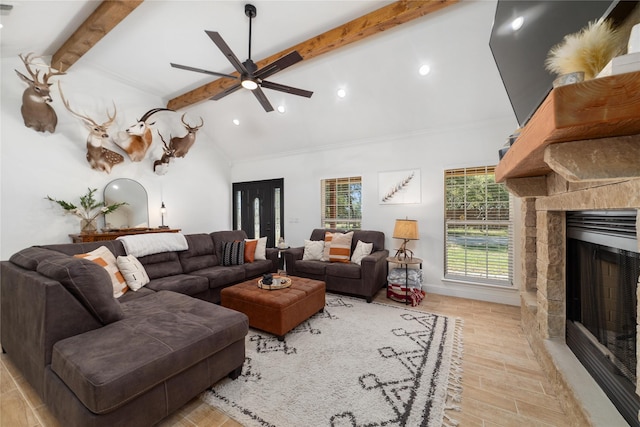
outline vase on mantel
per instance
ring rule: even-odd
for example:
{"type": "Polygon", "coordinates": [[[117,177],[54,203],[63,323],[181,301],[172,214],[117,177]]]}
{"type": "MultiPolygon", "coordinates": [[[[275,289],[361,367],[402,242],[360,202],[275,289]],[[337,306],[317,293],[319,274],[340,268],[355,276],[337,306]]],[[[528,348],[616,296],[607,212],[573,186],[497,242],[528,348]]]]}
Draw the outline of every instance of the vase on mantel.
{"type": "Polygon", "coordinates": [[[89,234],[96,233],[97,229],[97,221],[95,218],[90,220],[86,219],[81,219],[81,233],[85,234],[89,234]]]}

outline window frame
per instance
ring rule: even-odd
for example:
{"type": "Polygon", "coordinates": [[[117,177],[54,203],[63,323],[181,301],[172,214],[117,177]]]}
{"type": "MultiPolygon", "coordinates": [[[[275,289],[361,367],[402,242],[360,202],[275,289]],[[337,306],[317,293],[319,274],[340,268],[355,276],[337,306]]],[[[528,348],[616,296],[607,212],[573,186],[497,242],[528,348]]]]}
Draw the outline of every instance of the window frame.
{"type": "Polygon", "coordinates": [[[362,176],[352,176],[350,177],[330,178],[321,180],[321,228],[348,230],[357,230],[361,229],[362,223],[362,176]],[[340,195],[349,197],[345,204],[338,201],[340,195]],[[357,194],[354,201],[354,190],[357,194]],[[330,199],[335,203],[328,203],[330,199]],[[330,190],[330,194],[326,193],[330,190]]]}
{"type": "Polygon", "coordinates": [[[495,166],[480,166],[449,169],[444,170],[444,264],[443,268],[445,280],[508,288],[513,286],[514,266],[513,215],[514,203],[512,196],[503,184],[495,182],[495,166]],[[461,185],[450,183],[450,178],[463,178],[463,200],[455,200],[454,189],[461,185]],[[476,194],[484,194],[484,200],[472,197],[468,198],[471,184],[480,189],[476,194]],[[506,258],[500,249],[506,245],[506,258]],[[506,227],[506,236],[501,236],[501,230],[506,227]],[[481,177],[471,181],[468,177],[481,177]],[[453,251],[458,252],[454,259],[453,251]],[[506,203],[507,211],[503,211],[506,203]],[[450,231],[455,227],[455,231],[450,231]]]}

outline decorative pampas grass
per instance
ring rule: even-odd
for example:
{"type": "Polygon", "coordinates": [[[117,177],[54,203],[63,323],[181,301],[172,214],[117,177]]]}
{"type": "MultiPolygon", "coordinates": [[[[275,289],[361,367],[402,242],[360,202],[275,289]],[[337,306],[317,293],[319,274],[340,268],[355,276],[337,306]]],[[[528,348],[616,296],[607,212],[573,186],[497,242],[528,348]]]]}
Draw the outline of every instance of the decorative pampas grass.
{"type": "Polygon", "coordinates": [[[545,65],[548,70],[559,75],[583,71],[585,80],[594,78],[608,63],[612,59],[622,53],[619,33],[612,26],[611,22],[598,20],[590,23],[579,32],[565,36],[562,42],[552,48],[549,52],[545,65]]]}

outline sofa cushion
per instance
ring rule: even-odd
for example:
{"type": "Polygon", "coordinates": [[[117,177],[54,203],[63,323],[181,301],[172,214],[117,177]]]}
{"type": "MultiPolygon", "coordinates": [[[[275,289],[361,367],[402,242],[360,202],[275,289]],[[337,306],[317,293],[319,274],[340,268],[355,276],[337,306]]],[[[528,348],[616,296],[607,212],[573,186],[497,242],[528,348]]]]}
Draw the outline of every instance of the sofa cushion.
{"type": "Polygon", "coordinates": [[[189,246],[188,250],[178,252],[180,262],[184,273],[188,273],[220,264],[216,255],[213,241],[210,235],[206,234],[193,234],[191,235],[185,235],[189,246]]]}
{"type": "Polygon", "coordinates": [[[40,274],[58,281],[72,294],[104,325],[123,319],[123,312],[119,303],[113,296],[113,289],[109,275],[104,268],[94,262],[84,259],[65,256],[64,257],[47,259],[39,263],[37,270],[40,274]]]}
{"type": "Polygon", "coordinates": [[[144,298],[139,298],[124,304],[125,318],[121,321],[96,330],[62,340],[56,343],[53,349],[51,369],[91,412],[101,414],[110,412],[150,389],[239,340],[243,340],[248,331],[248,319],[244,314],[200,300],[170,292],[159,292],[144,298]]]}
{"type": "Polygon", "coordinates": [[[373,243],[366,243],[358,240],[354,251],[351,258],[351,262],[360,265],[363,258],[371,254],[373,247],[373,243]]]}
{"type": "Polygon", "coordinates": [[[334,233],[331,242],[329,250],[329,261],[332,262],[349,263],[351,256],[351,247],[353,236],[353,232],[343,233],[345,234],[338,233],[334,233]]]}
{"type": "Polygon", "coordinates": [[[245,278],[257,277],[272,271],[273,263],[269,258],[268,260],[256,260],[252,263],[244,263],[245,274],[245,278]]]}
{"type": "Polygon", "coordinates": [[[244,247],[245,243],[243,239],[242,241],[224,242],[223,248],[223,252],[222,265],[225,266],[241,265],[244,264],[244,247]]]}
{"type": "Polygon", "coordinates": [[[209,288],[218,288],[243,281],[246,277],[246,270],[247,266],[253,266],[254,263],[240,266],[216,266],[190,273],[190,274],[205,277],[209,283],[209,288]]]}
{"type": "Polygon", "coordinates": [[[133,291],[137,291],[144,286],[149,283],[150,279],[144,267],[136,257],[132,255],[125,256],[118,256],[116,260],[118,268],[125,279],[128,287],[133,291]]]}
{"type": "Polygon", "coordinates": [[[175,275],[163,277],[151,280],[146,287],[155,291],[172,291],[183,294],[193,296],[208,290],[209,286],[207,279],[199,276],[180,274],[179,275],[175,275]]]}
{"type": "Polygon", "coordinates": [[[361,279],[361,268],[359,265],[351,263],[329,263],[326,268],[326,272],[327,276],[341,277],[345,278],[356,279],[361,279]]]}
{"type": "Polygon", "coordinates": [[[14,254],[10,258],[11,262],[21,267],[29,270],[36,271],[38,264],[45,259],[60,258],[67,258],[68,256],[58,252],[35,246],[33,247],[26,248],[14,254]]]}
{"type": "Polygon", "coordinates": [[[209,234],[213,240],[215,252],[218,260],[222,260],[223,252],[222,254],[224,242],[237,241],[248,239],[246,233],[242,230],[225,230],[221,231],[216,231],[209,234]]]}
{"type": "Polygon", "coordinates": [[[267,237],[259,237],[261,238],[257,239],[257,243],[255,255],[255,259],[260,260],[266,260],[266,253],[267,237]]]}
{"type": "Polygon", "coordinates": [[[126,281],[119,269],[115,256],[105,246],[101,246],[91,252],[73,255],[74,257],[86,259],[95,262],[107,271],[111,280],[113,288],[113,296],[117,298],[121,297],[128,289],[126,281]]]}
{"type": "Polygon", "coordinates": [[[256,249],[258,242],[258,240],[254,239],[255,240],[246,239],[245,241],[244,260],[245,263],[250,263],[254,262],[256,253],[256,249]]]}
{"type": "Polygon", "coordinates": [[[183,270],[177,252],[165,252],[156,254],[144,256],[138,258],[144,267],[150,279],[154,279],[173,275],[182,274],[183,270]]]}
{"type": "Polygon", "coordinates": [[[117,240],[111,240],[109,241],[101,241],[82,243],[72,243],[60,244],[42,245],[41,247],[63,253],[69,255],[75,255],[81,253],[86,253],[94,250],[101,246],[105,246],[116,256],[127,255],[121,241],[117,240]]]}
{"type": "Polygon", "coordinates": [[[324,251],[325,243],[324,241],[319,241],[305,240],[304,243],[303,260],[315,260],[319,261],[322,260],[324,251]]]}
{"type": "Polygon", "coordinates": [[[296,262],[296,272],[307,274],[316,275],[324,275],[327,267],[331,264],[323,261],[314,261],[316,260],[306,261],[300,260],[296,262]]]}

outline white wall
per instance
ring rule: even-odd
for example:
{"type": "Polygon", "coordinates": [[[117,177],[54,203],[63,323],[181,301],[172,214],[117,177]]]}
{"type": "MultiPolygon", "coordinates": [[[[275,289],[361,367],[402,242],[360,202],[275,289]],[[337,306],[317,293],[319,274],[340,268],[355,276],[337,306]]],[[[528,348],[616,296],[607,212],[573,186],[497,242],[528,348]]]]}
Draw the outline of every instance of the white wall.
{"type": "MultiPolygon", "coordinates": [[[[81,122],[64,109],[56,84],[52,88],[53,105],[58,117],[58,125],[54,134],[37,132],[24,126],[20,111],[22,93],[27,86],[15,74],[14,69],[23,72],[23,66],[18,58],[12,59],[2,58],[1,90],[0,189],[0,259],[7,259],[18,250],[32,245],[70,242],[69,234],[79,233],[79,218],[64,213],[57,205],[44,199],[47,195],[79,205],[79,196],[86,193],[88,187],[98,189],[99,201],[106,184],[117,178],[130,178],[139,182],[147,189],[149,205],[149,220],[151,227],[160,225],[161,197],[167,206],[166,224],[181,229],[186,233],[207,232],[230,228],[230,169],[227,161],[221,157],[206,130],[206,125],[198,132],[196,143],[184,159],[175,159],[165,176],[156,175],[152,168],[153,160],[160,158],[160,141],[155,141],[150,151],[154,152],[141,162],[133,164],[119,148],[111,147],[125,156],[125,162],[114,167],[111,174],[92,170],[85,158],[87,132],[81,122]]],[[[64,93],[74,110],[87,114],[99,122],[106,121],[106,108],[113,109],[112,100],[116,104],[118,113],[115,125],[110,128],[111,135],[135,123],[144,112],[155,107],[162,107],[166,104],[156,97],[133,89],[112,76],[105,76],[100,71],[77,64],[65,75],[51,79],[61,81],[64,93]]],[[[171,113],[163,113],[161,122],[167,126],[177,118],[171,113]]]]}
{"type": "Polygon", "coordinates": [[[258,161],[250,161],[233,164],[232,179],[237,182],[277,178],[284,177],[285,207],[285,240],[292,246],[301,246],[313,228],[321,228],[320,211],[320,179],[361,175],[363,184],[363,215],[362,228],[383,231],[386,236],[386,246],[392,254],[401,242],[392,236],[395,219],[406,218],[419,220],[420,240],[408,243],[416,256],[424,260],[423,267],[424,287],[430,292],[519,305],[517,290],[443,282],[444,249],[444,184],[443,173],[445,169],[469,166],[493,165],[498,163],[498,149],[504,145],[505,136],[512,132],[516,125],[512,117],[492,122],[469,124],[451,129],[444,129],[413,135],[398,136],[312,152],[258,161]],[[421,169],[421,204],[379,204],[378,199],[378,172],[421,169]]]}

